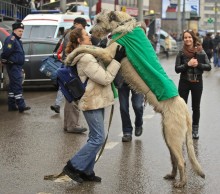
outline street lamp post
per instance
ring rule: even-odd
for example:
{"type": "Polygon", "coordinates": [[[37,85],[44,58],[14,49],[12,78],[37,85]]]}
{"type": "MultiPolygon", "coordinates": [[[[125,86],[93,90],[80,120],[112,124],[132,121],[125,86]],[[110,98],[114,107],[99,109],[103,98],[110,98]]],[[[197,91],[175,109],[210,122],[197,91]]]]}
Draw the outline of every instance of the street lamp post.
{"type": "Polygon", "coordinates": [[[182,31],[181,26],[181,12],[180,8],[181,4],[180,1],[182,0],[178,0],[178,4],[177,17],[177,22],[178,26],[177,31],[178,37],[179,37],[182,31]]]}
{"type": "Polygon", "coordinates": [[[62,0],[61,2],[60,0],[60,9],[62,13],[65,13],[66,11],[66,0],[62,0]]]}
{"type": "Polygon", "coordinates": [[[217,4],[217,0],[215,2],[214,11],[215,9],[215,17],[214,28],[214,32],[216,35],[217,31],[217,15],[218,9],[217,4]]]}
{"type": "Polygon", "coordinates": [[[115,0],[114,3],[114,11],[116,11],[116,7],[118,4],[118,0],[115,0]]]}
{"type": "Polygon", "coordinates": [[[138,2],[138,21],[143,21],[143,0],[138,0],[137,4],[138,2]]]}
{"type": "Polygon", "coordinates": [[[183,5],[182,18],[182,32],[185,28],[185,0],[183,0],[183,5]]]}

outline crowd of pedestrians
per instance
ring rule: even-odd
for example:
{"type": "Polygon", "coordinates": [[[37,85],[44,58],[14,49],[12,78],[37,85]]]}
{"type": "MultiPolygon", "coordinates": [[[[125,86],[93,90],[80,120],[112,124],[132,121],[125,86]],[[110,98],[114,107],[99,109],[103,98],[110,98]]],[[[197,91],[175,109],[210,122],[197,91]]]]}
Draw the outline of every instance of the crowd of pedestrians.
{"type": "Polygon", "coordinates": [[[213,62],[213,67],[220,68],[220,33],[218,32],[214,35],[213,33],[207,32],[205,37],[201,37],[202,46],[207,55],[210,62],[213,62]]]}

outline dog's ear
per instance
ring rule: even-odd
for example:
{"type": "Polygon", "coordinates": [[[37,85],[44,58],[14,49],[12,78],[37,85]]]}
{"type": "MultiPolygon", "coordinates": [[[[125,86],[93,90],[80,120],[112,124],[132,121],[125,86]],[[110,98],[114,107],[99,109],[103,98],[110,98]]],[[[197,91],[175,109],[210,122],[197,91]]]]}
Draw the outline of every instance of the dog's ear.
{"type": "Polygon", "coordinates": [[[114,11],[111,11],[109,14],[109,22],[115,21],[119,21],[118,20],[117,16],[114,11]]]}

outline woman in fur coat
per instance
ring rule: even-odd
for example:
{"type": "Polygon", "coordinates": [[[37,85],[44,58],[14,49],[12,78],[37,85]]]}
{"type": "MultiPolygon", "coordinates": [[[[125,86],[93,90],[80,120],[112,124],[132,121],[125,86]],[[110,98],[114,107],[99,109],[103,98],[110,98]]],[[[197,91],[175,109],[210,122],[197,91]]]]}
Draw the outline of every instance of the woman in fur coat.
{"type": "Polygon", "coordinates": [[[77,65],[77,71],[80,78],[83,83],[88,79],[86,89],[84,94],[80,100],[78,106],[83,112],[85,118],[89,127],[89,136],[87,141],[83,147],[69,160],[63,170],[64,174],[68,175],[72,179],[77,182],[81,183],[84,181],[90,181],[101,182],[101,178],[95,175],[94,168],[96,156],[103,144],[105,139],[104,128],[104,108],[109,106],[114,103],[114,97],[111,85],[111,83],[115,77],[121,65],[120,63],[121,59],[125,57],[125,52],[123,48],[117,50],[116,54],[114,58],[106,68],[104,64],[92,55],[86,53],[82,53],[78,55],[72,60],[71,55],[74,51],[74,49],[83,45],[92,45],[90,37],[87,32],[83,29],[76,28],[70,32],[70,41],[69,41],[66,49],[66,53],[70,53],[67,57],[66,64],[72,66],[77,65]]]}

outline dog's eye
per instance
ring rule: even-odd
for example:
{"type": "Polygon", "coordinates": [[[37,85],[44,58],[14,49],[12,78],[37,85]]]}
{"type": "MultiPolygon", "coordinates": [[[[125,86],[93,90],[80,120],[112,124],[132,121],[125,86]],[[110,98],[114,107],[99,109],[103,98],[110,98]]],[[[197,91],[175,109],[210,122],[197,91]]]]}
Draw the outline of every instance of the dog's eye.
{"type": "Polygon", "coordinates": [[[98,19],[97,18],[96,23],[100,23],[100,20],[98,19]]]}

